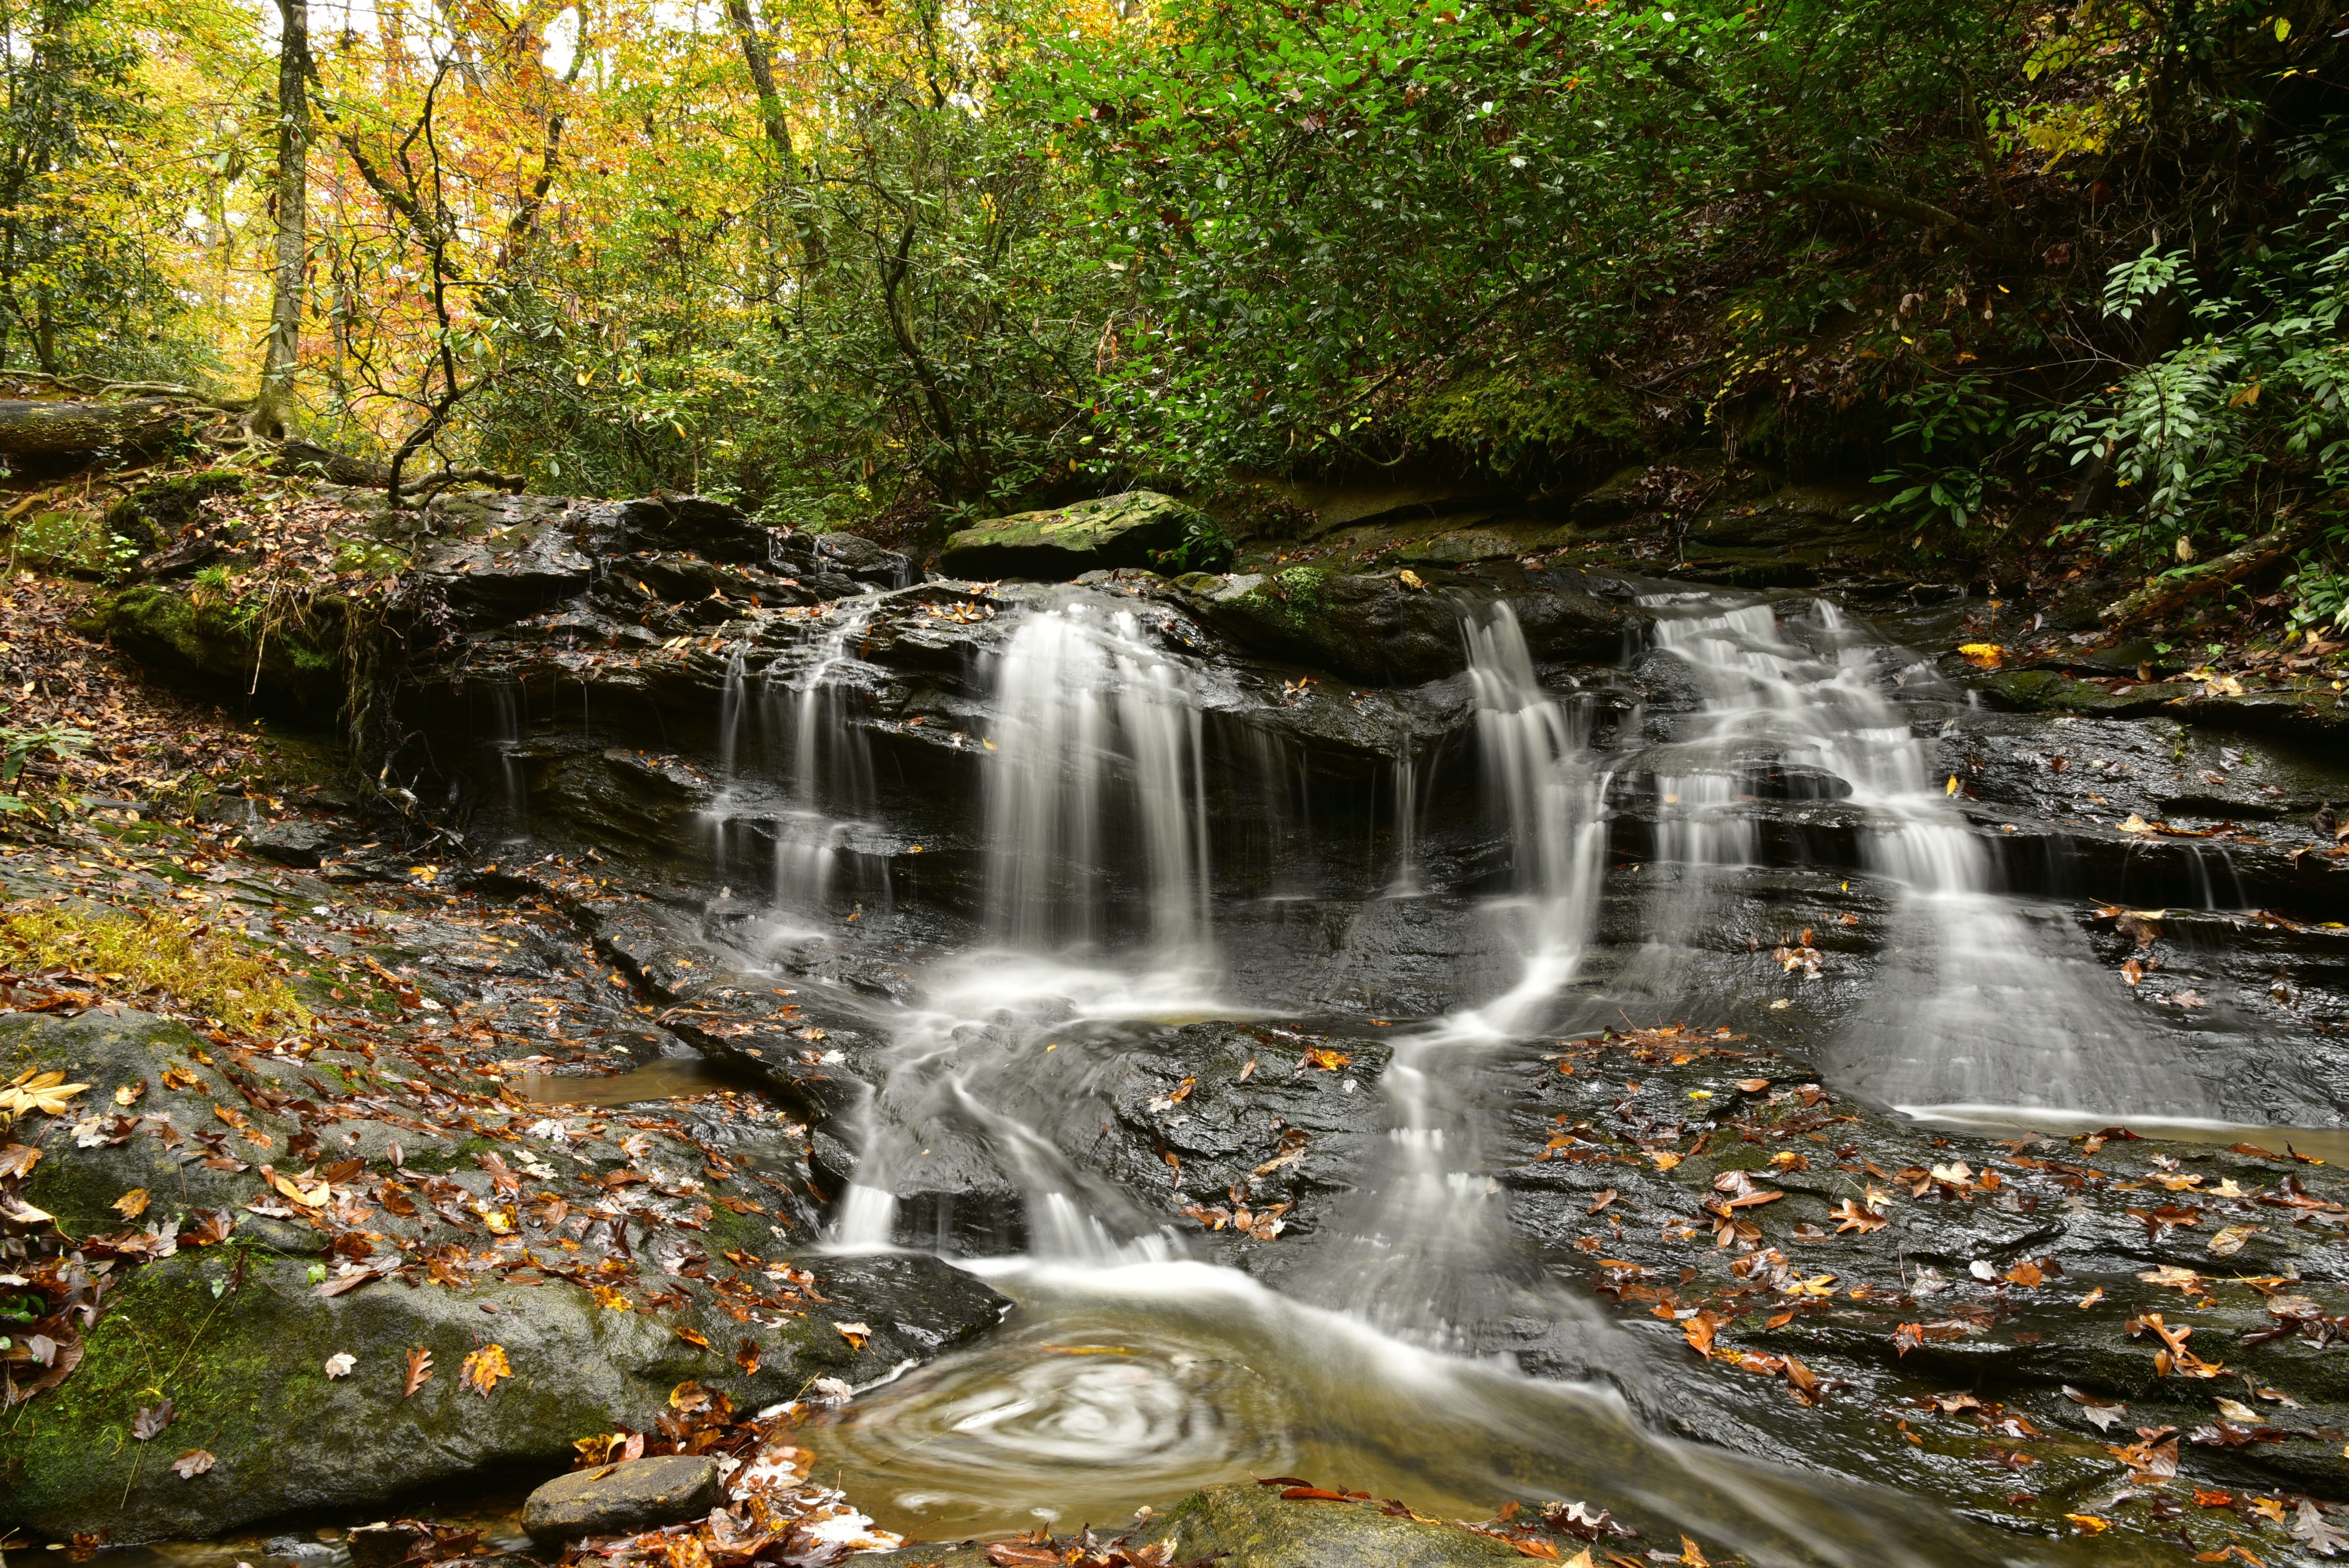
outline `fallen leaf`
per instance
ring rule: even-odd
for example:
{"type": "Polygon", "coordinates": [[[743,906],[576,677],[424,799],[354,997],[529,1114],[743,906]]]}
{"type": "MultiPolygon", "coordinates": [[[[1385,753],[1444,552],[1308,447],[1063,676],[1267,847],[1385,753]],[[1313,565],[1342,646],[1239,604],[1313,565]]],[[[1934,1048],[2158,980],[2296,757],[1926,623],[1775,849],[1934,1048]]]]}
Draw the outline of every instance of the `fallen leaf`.
{"type": "Polygon", "coordinates": [[[1712,1568],[1694,1541],[1683,1533],[1681,1537],[1682,1552],[1679,1561],[1687,1568],[1712,1568]]]}
{"type": "Polygon", "coordinates": [[[2063,1394],[2083,1407],[2084,1417],[2096,1426],[2100,1431],[2106,1430],[2127,1412],[2127,1406],[2119,1401],[2108,1400],[2089,1394],[2065,1384],[2062,1388],[2063,1394]]]}
{"type": "Polygon", "coordinates": [[[673,1331],[679,1339],[705,1349],[709,1348],[709,1342],[705,1336],[693,1328],[680,1326],[674,1327],[673,1331]]]}
{"type": "Polygon", "coordinates": [[[1889,1224],[1889,1216],[1862,1205],[1852,1200],[1845,1199],[1831,1211],[1830,1217],[1838,1220],[1837,1233],[1856,1230],[1865,1233],[1883,1228],[1889,1224]]]}
{"type": "Polygon", "coordinates": [[[432,1357],[429,1348],[416,1347],[408,1352],[408,1369],[402,1399],[412,1397],[432,1374],[432,1357]]]}
{"type": "Polygon", "coordinates": [[[2110,1527],[2109,1521],[2091,1514],[2068,1513],[2064,1516],[2080,1534],[2101,1534],[2110,1527]]]}
{"type": "Polygon", "coordinates": [[[214,1456],[206,1449],[197,1449],[187,1451],[171,1464],[171,1468],[179,1473],[184,1480],[211,1470],[216,1461],[214,1456]]]}
{"type": "Polygon", "coordinates": [[[145,1188],[131,1189],[116,1200],[110,1205],[127,1220],[135,1220],[148,1209],[150,1202],[150,1193],[145,1188]]]}
{"type": "Polygon", "coordinates": [[[2264,1232],[2268,1227],[2260,1226],[2236,1225],[2223,1228],[2213,1236],[2209,1245],[2209,1251],[2216,1255],[2230,1256],[2239,1253],[2251,1235],[2264,1232]]]}
{"type": "Polygon", "coordinates": [[[337,1353],[326,1358],[324,1367],[326,1374],[330,1379],[339,1378],[349,1375],[356,1364],[356,1357],[348,1353],[337,1353]]]}
{"type": "Polygon", "coordinates": [[[865,1346],[874,1331],[864,1322],[845,1323],[835,1322],[833,1326],[850,1343],[852,1349],[860,1350],[865,1346]]]}
{"type": "Polygon", "coordinates": [[[2324,1519],[2316,1505],[2304,1497],[2300,1502],[2297,1514],[2289,1532],[2320,1555],[2329,1557],[2335,1555],[2344,1546],[2349,1546],[2349,1539],[2324,1519]]]}
{"type": "Polygon", "coordinates": [[[502,1346],[492,1344],[467,1355],[460,1369],[460,1381],[473,1387],[484,1398],[488,1398],[497,1380],[513,1376],[502,1346]]]}
{"type": "Polygon", "coordinates": [[[138,1440],[146,1441],[160,1434],[176,1417],[171,1399],[165,1398],[157,1406],[141,1408],[137,1412],[131,1425],[131,1435],[138,1440]]]}

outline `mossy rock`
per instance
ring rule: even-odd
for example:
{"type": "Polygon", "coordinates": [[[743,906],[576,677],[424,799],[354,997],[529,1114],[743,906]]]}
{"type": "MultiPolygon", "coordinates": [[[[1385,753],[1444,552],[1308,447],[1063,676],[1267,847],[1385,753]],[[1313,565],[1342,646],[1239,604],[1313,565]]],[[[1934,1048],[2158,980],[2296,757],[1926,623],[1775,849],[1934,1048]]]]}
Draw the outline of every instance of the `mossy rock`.
{"type": "MultiPolygon", "coordinates": [[[[230,701],[262,696],[312,710],[332,711],[341,701],[340,659],[333,637],[284,620],[272,624],[257,603],[199,583],[143,583],[94,600],[78,629],[104,637],[165,676],[199,686],[232,686],[216,696],[230,701]]],[[[323,619],[332,604],[315,606],[313,614],[323,619]]]]}
{"type": "Polygon", "coordinates": [[[1064,582],[1092,571],[1121,568],[1215,567],[1229,557],[1229,546],[1206,514],[1174,498],[1148,490],[1082,501],[1063,508],[1017,514],[980,522],[950,537],[940,557],[942,570],[971,580],[1018,577],[1064,582]],[[1174,561],[1188,546],[1189,558],[1174,561]]]}
{"type": "Polygon", "coordinates": [[[248,475],[237,469],[213,469],[177,476],[136,488],[117,500],[105,514],[106,526],[144,552],[160,549],[196,518],[201,502],[216,495],[242,493],[250,483],[248,475]]]}
{"type": "MultiPolygon", "coordinates": [[[[149,1127],[120,1141],[81,1148],[67,1134],[71,1121],[114,1116],[117,1088],[145,1084],[131,1116],[169,1116],[182,1133],[219,1128],[214,1104],[228,1105],[280,1148],[297,1127],[250,1106],[217,1070],[192,1059],[205,1043],[187,1026],[151,1014],[88,1012],[69,1019],[44,1014],[0,1014],[0,1079],[31,1068],[65,1070],[69,1080],[91,1084],[66,1124],[57,1126],[41,1144],[45,1156],[30,1174],[26,1195],[71,1236],[118,1232],[124,1224],[114,1202],[136,1188],[153,1194],[147,1219],[158,1222],[244,1202],[254,1193],[254,1181],[175,1158],[149,1127]],[[195,1076],[195,1086],[174,1090],[162,1085],[163,1073],[173,1067],[195,1076]]],[[[300,1227],[239,1212],[239,1234],[259,1237],[282,1251],[322,1252],[326,1239],[300,1227]]]]}
{"type": "Polygon", "coordinates": [[[647,1429],[676,1385],[693,1379],[748,1409],[793,1397],[818,1375],[865,1382],[965,1340],[995,1321],[1005,1304],[983,1284],[926,1256],[817,1262],[829,1304],[780,1327],[743,1324],[700,1304],[670,1315],[606,1310],[569,1283],[484,1282],[468,1288],[379,1283],[321,1300],[305,1262],[233,1243],[151,1264],[113,1292],[76,1371],[57,1388],[22,1406],[0,1460],[0,1522],[55,1536],[105,1529],[115,1542],[198,1537],[305,1509],[362,1509],[432,1483],[527,1485],[564,1470],[574,1439],[622,1425],[647,1429]],[[485,1397],[462,1381],[466,1357],[494,1342],[512,1372],[485,1397]],[[744,1375],[729,1356],[685,1341],[680,1326],[727,1347],[753,1336],[761,1348],[760,1371],[744,1375]],[[129,1431],[138,1412],[169,1398],[176,1418],[162,1434],[142,1444],[129,1431]],[[169,1467],[179,1455],[199,1448],[215,1456],[211,1470],[184,1480],[169,1467]],[[856,1350],[831,1325],[835,1315],[883,1326],[856,1350]],[[430,1352],[433,1376],[403,1398],[411,1350],[430,1352]],[[348,1377],[328,1377],[325,1363],[340,1353],[356,1358],[348,1377]]]}
{"type": "Polygon", "coordinates": [[[36,512],[16,526],[11,542],[11,554],[17,566],[87,577],[105,577],[123,568],[137,557],[140,547],[132,541],[116,535],[100,517],[86,511],[56,510],[36,512]]]}

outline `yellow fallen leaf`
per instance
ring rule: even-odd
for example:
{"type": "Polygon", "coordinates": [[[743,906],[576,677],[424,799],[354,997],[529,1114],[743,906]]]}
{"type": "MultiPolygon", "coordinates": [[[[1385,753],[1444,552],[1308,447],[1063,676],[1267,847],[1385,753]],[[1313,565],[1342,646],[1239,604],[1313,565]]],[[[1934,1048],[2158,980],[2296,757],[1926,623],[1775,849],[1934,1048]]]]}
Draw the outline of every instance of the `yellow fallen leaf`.
{"type": "Polygon", "coordinates": [[[1984,643],[1972,643],[1959,645],[1957,652],[1971,664],[1984,669],[1995,669],[2002,665],[2005,651],[2001,645],[1984,643]]]}
{"type": "Polygon", "coordinates": [[[121,1213],[126,1220],[134,1220],[145,1212],[150,1202],[150,1193],[145,1188],[129,1190],[109,1205],[121,1213]]]}
{"type": "Polygon", "coordinates": [[[502,1346],[492,1344],[467,1355],[460,1370],[460,1380],[468,1386],[474,1387],[485,1399],[498,1379],[513,1376],[502,1346]]]}

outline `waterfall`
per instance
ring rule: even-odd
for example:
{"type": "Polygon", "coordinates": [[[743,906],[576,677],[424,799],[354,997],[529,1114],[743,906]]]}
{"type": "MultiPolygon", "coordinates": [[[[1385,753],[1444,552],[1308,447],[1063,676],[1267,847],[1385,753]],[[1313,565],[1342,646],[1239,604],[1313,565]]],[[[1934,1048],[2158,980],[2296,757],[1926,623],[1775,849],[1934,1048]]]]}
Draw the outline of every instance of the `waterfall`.
{"type": "Polygon", "coordinates": [[[1392,1116],[1388,1169],[1359,1202],[1322,1268],[1319,1293],[1388,1331],[1423,1343],[1466,1349],[1475,1326],[1518,1313],[1517,1285],[1492,1267],[1506,1229],[1497,1189],[1484,1173],[1483,1125],[1490,1118],[1476,1096],[1475,1076],[1487,1055],[1534,1029],[1575,973],[1588,942],[1600,885],[1604,836],[1601,778],[1591,769],[1576,717],[1541,686],[1515,613],[1504,603],[1463,624],[1475,707],[1478,758],[1489,813],[1511,846],[1510,892],[1489,904],[1503,962],[1515,966],[1515,977],[1499,995],[1400,1038],[1381,1085],[1392,1116]]]}
{"type": "Polygon", "coordinates": [[[522,707],[525,695],[519,684],[500,681],[492,687],[497,733],[492,745],[499,762],[510,833],[518,838],[528,835],[528,800],[527,783],[520,753],[522,739],[522,707]]]}
{"type": "Polygon", "coordinates": [[[1423,892],[1417,851],[1418,804],[1418,774],[1416,759],[1410,750],[1406,735],[1403,750],[1390,768],[1393,804],[1392,842],[1395,872],[1386,890],[1389,897],[1416,897],[1423,892]]]}
{"type": "MultiPolygon", "coordinates": [[[[1718,780],[1765,756],[1843,780],[1866,820],[1860,841],[1865,868],[1897,887],[1900,898],[1878,985],[1821,1065],[1864,1092],[1903,1106],[2097,1106],[2117,1113],[2156,1114],[2189,1103],[2188,1085],[2156,1060],[2116,1011],[2107,983],[2062,913],[2030,909],[1996,892],[1993,864],[1981,836],[1936,785],[1924,745],[1879,678],[1895,650],[1855,634],[1834,605],[1813,600],[1783,621],[1767,603],[1724,608],[1716,595],[1652,594],[1640,602],[1658,612],[1656,645],[1691,668],[1705,695],[1696,735],[1674,750],[1710,756],[1718,780]]],[[[1687,858],[1733,865],[1720,834],[1707,839],[1699,809],[1711,802],[1680,777],[1671,782],[1683,799],[1680,826],[1661,837],[1687,858]]]]}
{"type": "Polygon", "coordinates": [[[1139,845],[1142,896],[1153,945],[1163,956],[1204,955],[1210,948],[1206,810],[1200,764],[1200,713],[1186,673],[1143,642],[1133,614],[1078,604],[1033,615],[1018,627],[996,670],[998,719],[990,738],[986,791],[988,913],[990,930],[1002,945],[1042,954],[1099,944],[1103,908],[1131,870],[1131,855],[1107,856],[1112,846],[1139,845]]]}
{"type": "Polygon", "coordinates": [[[902,1198],[936,1161],[965,1161],[999,1169],[1025,1200],[1029,1249],[1039,1256],[1098,1263],[1165,1253],[1155,1225],[1111,1185],[1081,1171],[1054,1136],[1089,1064],[1082,1023],[1209,1009],[1208,854],[1198,700],[1188,672],[1147,644],[1132,612],[1081,602],[1030,614],[1014,631],[990,672],[995,712],[985,755],[986,910],[992,951],[934,975],[930,1008],[899,1022],[880,1089],[863,1113],[863,1150],[833,1241],[844,1247],[887,1245],[900,1230],[902,1198]],[[1095,966],[1129,923],[1143,929],[1139,973],[1095,966]],[[1138,918],[1112,923],[1112,915],[1131,908],[1138,918]]]}
{"type": "Polygon", "coordinates": [[[1604,781],[1588,766],[1583,736],[1574,716],[1540,685],[1515,612],[1505,603],[1493,605],[1485,619],[1463,624],[1469,652],[1480,769],[1491,810],[1508,833],[1514,897],[1497,908],[1511,928],[1513,954],[1522,965],[1512,988],[1471,1015],[1495,1035],[1514,1032],[1573,975],[1588,935],[1601,873],[1603,830],[1599,805],[1604,781]]]}

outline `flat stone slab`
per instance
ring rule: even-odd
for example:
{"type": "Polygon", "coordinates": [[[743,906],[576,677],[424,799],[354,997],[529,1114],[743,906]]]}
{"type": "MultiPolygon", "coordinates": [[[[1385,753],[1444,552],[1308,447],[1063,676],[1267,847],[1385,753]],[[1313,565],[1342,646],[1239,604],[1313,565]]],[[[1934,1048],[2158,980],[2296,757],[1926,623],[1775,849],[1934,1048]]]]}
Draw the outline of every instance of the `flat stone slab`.
{"type": "Polygon", "coordinates": [[[566,1475],[537,1488],[526,1501],[523,1517],[525,1532],[541,1543],[564,1542],[593,1535],[626,1534],[699,1517],[723,1501],[717,1464],[707,1456],[668,1455],[626,1460],[566,1475]]]}

